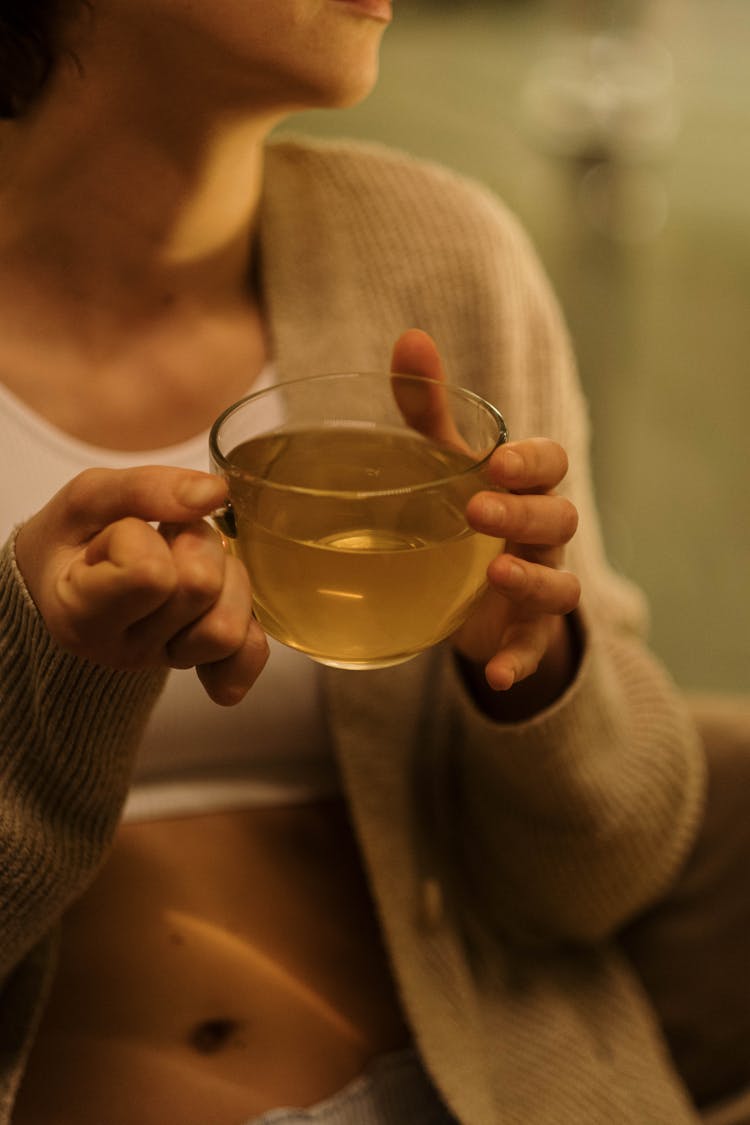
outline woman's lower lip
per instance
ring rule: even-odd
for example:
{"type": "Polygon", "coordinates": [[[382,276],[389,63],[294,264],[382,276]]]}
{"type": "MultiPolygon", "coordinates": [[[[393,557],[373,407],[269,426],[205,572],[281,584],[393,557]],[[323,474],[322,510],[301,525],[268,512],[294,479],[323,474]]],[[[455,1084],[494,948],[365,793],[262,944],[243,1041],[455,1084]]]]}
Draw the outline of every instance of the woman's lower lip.
{"type": "Polygon", "coordinates": [[[385,22],[390,22],[392,18],[391,0],[335,0],[335,2],[341,4],[357,11],[366,16],[385,22]]]}

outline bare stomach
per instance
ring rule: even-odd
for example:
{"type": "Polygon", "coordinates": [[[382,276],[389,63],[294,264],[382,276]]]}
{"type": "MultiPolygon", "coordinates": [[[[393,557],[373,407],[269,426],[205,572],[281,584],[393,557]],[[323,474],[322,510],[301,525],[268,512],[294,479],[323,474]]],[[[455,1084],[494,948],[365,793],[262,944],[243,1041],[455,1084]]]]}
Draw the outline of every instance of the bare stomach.
{"type": "Polygon", "coordinates": [[[238,1125],[277,1105],[311,1105],[346,1085],[376,1055],[408,1041],[343,806],[332,802],[279,809],[258,809],[122,826],[110,858],[88,892],[65,916],[58,975],[19,1095],[12,1125],[140,1125],[238,1125]]]}

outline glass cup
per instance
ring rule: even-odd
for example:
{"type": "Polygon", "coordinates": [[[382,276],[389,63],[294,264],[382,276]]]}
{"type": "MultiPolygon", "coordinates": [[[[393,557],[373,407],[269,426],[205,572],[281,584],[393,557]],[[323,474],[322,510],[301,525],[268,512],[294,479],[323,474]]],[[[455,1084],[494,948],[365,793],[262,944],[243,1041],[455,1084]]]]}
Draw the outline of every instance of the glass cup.
{"type": "Polygon", "coordinates": [[[226,544],[243,560],[252,582],[255,615],[268,634],[322,663],[346,669],[376,668],[401,663],[443,639],[461,624],[485,589],[487,564],[504,547],[501,540],[474,532],[465,521],[465,506],[475,492],[492,487],[486,478],[487,459],[509,436],[499,410],[471,391],[417,376],[377,373],[347,373],[312,376],[276,385],[243,398],[222,413],[211,428],[210,467],[228,480],[230,502],[215,518],[226,544]]]}

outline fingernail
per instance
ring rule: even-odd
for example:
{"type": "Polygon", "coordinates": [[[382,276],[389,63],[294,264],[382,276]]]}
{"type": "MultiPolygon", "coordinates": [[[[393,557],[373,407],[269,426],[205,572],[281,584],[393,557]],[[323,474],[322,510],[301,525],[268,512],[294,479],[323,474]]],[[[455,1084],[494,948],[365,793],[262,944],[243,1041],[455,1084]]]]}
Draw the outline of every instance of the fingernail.
{"type": "Polygon", "coordinates": [[[215,506],[221,498],[223,490],[219,487],[224,483],[217,477],[204,476],[192,478],[182,483],[177,492],[178,498],[185,506],[199,510],[207,510],[215,506]]]}
{"type": "Polygon", "coordinates": [[[491,532],[502,526],[506,513],[503,503],[499,501],[496,494],[484,494],[480,493],[472,501],[473,517],[483,530],[491,532]]]}
{"type": "Polygon", "coordinates": [[[504,692],[509,690],[513,685],[515,681],[515,673],[513,669],[507,668],[502,668],[499,673],[488,665],[486,676],[489,685],[495,692],[504,692]]]}
{"type": "Polygon", "coordinates": [[[521,566],[521,565],[514,561],[509,564],[507,579],[509,585],[517,588],[523,585],[525,581],[525,572],[521,566]]]}
{"type": "Polygon", "coordinates": [[[504,467],[507,474],[512,477],[516,477],[521,475],[524,469],[524,463],[522,457],[514,451],[510,449],[506,449],[504,457],[504,467]]]}

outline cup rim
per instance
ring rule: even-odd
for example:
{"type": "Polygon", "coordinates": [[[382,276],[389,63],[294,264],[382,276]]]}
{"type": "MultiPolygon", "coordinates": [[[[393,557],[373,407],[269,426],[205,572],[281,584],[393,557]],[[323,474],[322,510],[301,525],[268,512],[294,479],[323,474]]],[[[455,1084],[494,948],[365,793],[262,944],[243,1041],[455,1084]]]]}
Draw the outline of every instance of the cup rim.
{"type": "Polygon", "coordinates": [[[216,418],[209,431],[209,454],[212,464],[225,476],[240,480],[260,480],[266,488],[289,494],[351,498],[382,497],[413,494],[434,489],[443,484],[481,471],[497,448],[509,441],[507,424],[499,409],[475,391],[457,384],[409,373],[364,370],[356,371],[325,372],[278,382],[256,391],[251,391],[225,408],[216,418]],[[397,488],[353,489],[316,488],[267,480],[234,465],[220,449],[218,444],[219,432],[226,421],[251,401],[298,384],[361,376],[382,379],[395,377],[438,386],[473,401],[484,409],[496,423],[498,431],[496,439],[486,454],[460,471],[449,473],[437,480],[397,488]]]}

